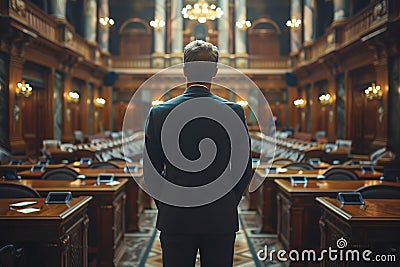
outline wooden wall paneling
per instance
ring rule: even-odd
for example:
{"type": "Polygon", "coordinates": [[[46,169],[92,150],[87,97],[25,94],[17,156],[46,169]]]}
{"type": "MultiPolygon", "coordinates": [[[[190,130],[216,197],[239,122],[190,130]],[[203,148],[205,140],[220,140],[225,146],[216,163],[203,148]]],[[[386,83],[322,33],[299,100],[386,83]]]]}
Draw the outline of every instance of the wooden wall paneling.
{"type": "Polygon", "coordinates": [[[111,130],[112,107],[112,87],[110,86],[103,86],[102,91],[102,96],[106,101],[106,103],[102,110],[103,114],[102,113],[103,122],[103,126],[105,131],[107,131],[111,130]]]}
{"type": "Polygon", "coordinates": [[[387,134],[387,130],[388,124],[387,126],[388,104],[389,75],[388,72],[388,59],[385,57],[379,60],[375,66],[376,76],[376,85],[381,86],[381,90],[383,94],[382,99],[378,101],[378,105],[376,109],[378,119],[377,120],[377,124],[375,125],[376,129],[376,135],[374,141],[383,142],[386,147],[387,134]]]}
{"type": "Polygon", "coordinates": [[[93,104],[92,109],[93,113],[89,115],[92,116],[93,130],[93,134],[95,134],[99,133],[102,126],[101,125],[100,127],[102,118],[100,117],[102,116],[101,112],[101,108],[97,107],[95,103],[95,100],[98,96],[99,98],[99,89],[95,86],[93,86],[92,97],[91,101],[92,101],[93,104]]]}
{"type": "Polygon", "coordinates": [[[298,98],[297,88],[295,87],[288,87],[288,124],[289,128],[293,129],[294,130],[298,122],[299,124],[299,117],[298,112],[299,114],[299,109],[295,108],[293,101],[298,98]]]}
{"type": "MultiPolygon", "coordinates": [[[[114,130],[117,131],[121,131],[122,129],[123,121],[126,109],[127,109],[128,105],[128,103],[120,102],[119,103],[115,103],[113,104],[114,116],[114,130]]],[[[132,104],[132,106],[131,109],[133,106],[132,104]]],[[[135,111],[134,113],[136,113],[135,111]]]]}
{"type": "Polygon", "coordinates": [[[328,78],[328,87],[326,92],[330,94],[332,99],[333,99],[333,103],[331,105],[327,105],[326,107],[327,111],[327,117],[325,122],[327,123],[326,128],[325,126],[326,132],[326,136],[329,142],[333,142],[336,138],[336,134],[337,118],[335,113],[334,110],[336,110],[336,95],[335,88],[337,87],[335,77],[335,75],[330,75],[328,78]]]}
{"type": "Polygon", "coordinates": [[[25,143],[23,139],[22,132],[22,118],[21,109],[19,105],[19,97],[16,96],[17,83],[21,81],[22,77],[23,63],[24,65],[25,60],[19,55],[10,54],[9,61],[8,60],[9,67],[9,71],[8,75],[9,81],[9,113],[11,116],[9,123],[10,149],[13,154],[19,154],[25,152],[25,143]]]}
{"type": "Polygon", "coordinates": [[[319,96],[320,88],[315,84],[311,87],[310,92],[310,96],[311,96],[309,100],[310,101],[310,105],[311,115],[310,113],[311,127],[310,132],[313,136],[314,135],[316,131],[323,130],[322,126],[320,122],[324,119],[325,112],[321,112],[321,105],[319,102],[319,96]]]}
{"type": "Polygon", "coordinates": [[[68,103],[68,95],[69,93],[72,89],[72,78],[70,74],[65,72],[63,82],[63,117],[62,122],[63,120],[62,135],[62,140],[66,142],[71,142],[74,140],[73,133],[72,110],[72,108],[76,105],[74,104],[68,103]]]}
{"type": "Polygon", "coordinates": [[[88,99],[88,83],[87,81],[81,82],[80,80],[79,85],[80,92],[79,111],[79,130],[81,130],[85,136],[89,134],[88,119],[89,114],[88,113],[89,109],[88,105],[88,101],[93,101],[90,99],[88,99]]]}

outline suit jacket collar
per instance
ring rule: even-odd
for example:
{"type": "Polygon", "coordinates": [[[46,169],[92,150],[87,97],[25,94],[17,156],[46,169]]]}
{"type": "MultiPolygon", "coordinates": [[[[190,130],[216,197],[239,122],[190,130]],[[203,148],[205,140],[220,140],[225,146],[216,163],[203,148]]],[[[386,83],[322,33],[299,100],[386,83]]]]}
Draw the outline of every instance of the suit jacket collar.
{"type": "Polygon", "coordinates": [[[204,95],[211,95],[212,93],[206,88],[202,86],[193,85],[193,86],[188,87],[184,92],[185,95],[189,94],[204,95]]]}

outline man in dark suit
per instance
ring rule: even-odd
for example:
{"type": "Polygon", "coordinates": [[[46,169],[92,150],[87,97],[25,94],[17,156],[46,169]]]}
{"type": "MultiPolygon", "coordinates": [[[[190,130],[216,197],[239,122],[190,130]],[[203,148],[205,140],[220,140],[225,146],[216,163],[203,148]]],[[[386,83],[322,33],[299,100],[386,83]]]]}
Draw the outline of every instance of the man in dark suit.
{"type": "MultiPolygon", "coordinates": [[[[156,106],[151,109],[147,119],[145,140],[146,152],[156,172],[169,182],[184,187],[201,187],[213,182],[225,174],[225,170],[229,171],[238,165],[244,166],[242,172],[229,189],[214,200],[202,205],[173,205],[156,198],[155,201],[158,209],[157,228],[161,231],[160,238],[163,254],[163,267],[189,267],[195,265],[197,251],[200,250],[201,267],[231,267],[233,263],[233,255],[236,232],[239,228],[237,208],[246,187],[251,177],[251,161],[250,140],[247,129],[243,107],[210,93],[211,79],[217,74],[218,50],[213,44],[198,40],[190,43],[184,48],[184,73],[187,79],[187,88],[182,95],[156,106]],[[232,124],[233,118],[227,117],[218,122],[212,119],[203,117],[196,117],[186,123],[179,133],[179,151],[190,161],[195,161],[211,151],[210,147],[202,148],[201,142],[206,139],[211,139],[214,143],[217,152],[210,165],[199,171],[192,171],[176,167],[163,149],[167,142],[177,139],[177,136],[167,136],[167,140],[162,138],[162,130],[169,114],[180,105],[198,99],[209,101],[213,104],[221,105],[232,113],[239,123],[235,129],[243,128],[245,134],[241,140],[229,138],[232,133],[227,132],[225,125],[232,124]],[[232,148],[240,143],[245,143],[246,150],[238,151],[244,155],[244,162],[236,162],[232,160],[233,154],[238,152],[232,148]],[[188,63],[199,62],[209,62],[204,67],[198,68],[188,63]]],[[[210,107],[204,106],[193,106],[191,112],[201,113],[210,107]]],[[[144,180],[152,173],[147,172],[144,165],[144,180]]]]}

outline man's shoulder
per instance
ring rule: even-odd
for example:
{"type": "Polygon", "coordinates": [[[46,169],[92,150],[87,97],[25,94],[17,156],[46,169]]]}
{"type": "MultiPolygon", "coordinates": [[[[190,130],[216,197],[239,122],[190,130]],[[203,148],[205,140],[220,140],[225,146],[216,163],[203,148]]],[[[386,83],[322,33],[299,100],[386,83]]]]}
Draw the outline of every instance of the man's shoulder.
{"type": "Polygon", "coordinates": [[[229,106],[233,109],[237,111],[243,109],[241,105],[238,104],[227,100],[221,97],[214,95],[213,97],[214,99],[223,103],[229,106]]]}

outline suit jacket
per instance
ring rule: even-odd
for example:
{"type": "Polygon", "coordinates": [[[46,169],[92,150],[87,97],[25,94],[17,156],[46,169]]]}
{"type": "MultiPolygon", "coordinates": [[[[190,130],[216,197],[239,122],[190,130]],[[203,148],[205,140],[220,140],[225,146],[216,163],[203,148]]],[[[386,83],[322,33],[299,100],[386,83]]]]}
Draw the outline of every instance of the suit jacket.
{"type": "MultiPolygon", "coordinates": [[[[229,162],[231,146],[228,135],[221,125],[212,120],[204,118],[198,118],[187,123],[180,133],[180,149],[186,158],[194,160],[200,156],[198,148],[199,141],[207,137],[212,139],[217,147],[217,154],[212,164],[204,170],[197,173],[183,171],[178,169],[167,160],[161,146],[161,130],[165,119],[171,110],[184,101],[200,97],[208,97],[226,104],[237,113],[247,130],[243,108],[238,104],[230,102],[211,93],[207,88],[200,86],[191,86],[181,95],[162,104],[155,106],[150,110],[145,129],[145,145],[152,164],[163,177],[173,183],[184,186],[197,186],[207,184],[218,178],[229,162]]],[[[246,169],[242,177],[233,189],[216,201],[202,206],[194,207],[177,207],[155,200],[158,210],[158,214],[156,227],[161,231],[171,233],[189,233],[193,234],[210,233],[231,233],[239,230],[237,206],[252,175],[251,156],[250,150],[246,169]]]]}

